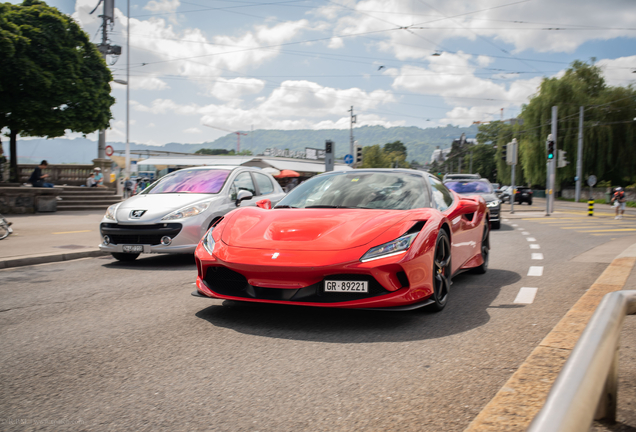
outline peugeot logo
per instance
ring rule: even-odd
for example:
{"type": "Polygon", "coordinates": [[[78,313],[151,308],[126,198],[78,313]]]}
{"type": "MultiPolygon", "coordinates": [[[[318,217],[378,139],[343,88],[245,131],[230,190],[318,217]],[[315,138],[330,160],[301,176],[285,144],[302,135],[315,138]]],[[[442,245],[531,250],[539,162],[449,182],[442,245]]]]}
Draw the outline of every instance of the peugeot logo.
{"type": "Polygon", "coordinates": [[[133,218],[138,219],[142,217],[145,214],[146,210],[132,210],[130,213],[130,218],[133,218]]]}

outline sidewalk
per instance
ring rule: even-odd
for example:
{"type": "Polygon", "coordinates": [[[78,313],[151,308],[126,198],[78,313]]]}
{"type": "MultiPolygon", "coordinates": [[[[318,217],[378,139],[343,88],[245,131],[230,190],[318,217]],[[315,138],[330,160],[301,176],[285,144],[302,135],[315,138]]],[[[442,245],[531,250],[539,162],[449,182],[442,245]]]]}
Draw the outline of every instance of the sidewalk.
{"type": "Polygon", "coordinates": [[[52,214],[8,215],[7,220],[13,223],[13,234],[0,241],[0,269],[5,268],[60,261],[102,255],[98,248],[100,242],[99,225],[105,211],[61,211],[52,214]]]}
{"type": "MultiPolygon", "coordinates": [[[[546,198],[533,198],[533,205],[522,204],[514,203],[514,213],[510,213],[511,207],[510,203],[502,204],[501,210],[503,215],[507,218],[513,219],[517,218],[538,217],[546,217],[546,198]]],[[[554,210],[551,216],[556,217],[570,215],[588,215],[588,204],[584,201],[579,203],[567,201],[555,200],[554,205],[554,210]]],[[[608,204],[601,204],[595,203],[593,210],[593,217],[610,218],[615,218],[615,208],[608,204]]],[[[624,213],[623,218],[636,221],[636,208],[627,207],[624,213]]]]}

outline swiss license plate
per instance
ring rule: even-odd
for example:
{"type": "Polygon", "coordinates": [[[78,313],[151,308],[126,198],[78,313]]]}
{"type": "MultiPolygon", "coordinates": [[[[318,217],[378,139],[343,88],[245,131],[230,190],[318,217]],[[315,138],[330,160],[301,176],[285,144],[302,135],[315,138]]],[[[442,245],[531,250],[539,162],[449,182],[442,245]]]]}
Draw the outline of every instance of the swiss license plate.
{"type": "Polygon", "coordinates": [[[139,253],[143,252],[143,245],[123,245],[123,252],[128,253],[139,253]]]}
{"type": "Polygon", "coordinates": [[[325,292],[347,292],[364,293],[368,293],[368,281],[325,281],[325,292]]]}

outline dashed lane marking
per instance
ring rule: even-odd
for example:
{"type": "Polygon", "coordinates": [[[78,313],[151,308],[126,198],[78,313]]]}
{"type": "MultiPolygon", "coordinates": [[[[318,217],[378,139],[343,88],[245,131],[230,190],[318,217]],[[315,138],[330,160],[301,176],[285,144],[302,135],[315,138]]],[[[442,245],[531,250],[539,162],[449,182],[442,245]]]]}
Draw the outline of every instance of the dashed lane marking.
{"type": "Polygon", "coordinates": [[[535,298],[538,288],[528,287],[522,287],[516,297],[513,303],[524,304],[532,304],[535,298]]]}
{"type": "Polygon", "coordinates": [[[513,227],[518,227],[518,224],[512,224],[513,227]]]}
{"type": "Polygon", "coordinates": [[[535,238],[531,237],[526,237],[526,240],[529,242],[535,242],[536,240],[535,238]]]}
{"type": "Polygon", "coordinates": [[[531,259],[534,260],[543,260],[544,258],[542,253],[532,253],[531,255],[531,259]]]}
{"type": "Polygon", "coordinates": [[[542,276],[543,272],[543,266],[530,266],[527,276],[542,276]]]}
{"type": "Polygon", "coordinates": [[[529,235],[530,233],[526,231],[525,231],[520,234],[524,235],[529,235]]]}
{"type": "Polygon", "coordinates": [[[532,243],[529,245],[531,249],[540,249],[540,245],[535,243],[532,243]]]}

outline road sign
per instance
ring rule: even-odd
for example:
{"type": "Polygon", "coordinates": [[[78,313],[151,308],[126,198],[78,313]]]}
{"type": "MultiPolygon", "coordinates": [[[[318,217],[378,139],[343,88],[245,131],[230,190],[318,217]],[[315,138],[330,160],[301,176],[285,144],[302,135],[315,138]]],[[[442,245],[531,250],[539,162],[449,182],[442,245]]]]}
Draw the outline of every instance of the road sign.
{"type": "Polygon", "coordinates": [[[347,164],[352,164],[354,162],[354,158],[353,155],[350,154],[346,154],[344,158],[344,162],[347,164]]]}
{"type": "Polygon", "coordinates": [[[112,156],[114,154],[114,150],[112,146],[109,145],[105,147],[105,152],[106,156],[112,156]]]}
{"type": "Polygon", "coordinates": [[[590,187],[592,187],[596,184],[597,180],[596,176],[592,175],[591,174],[588,178],[587,182],[590,187]]]}

